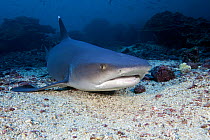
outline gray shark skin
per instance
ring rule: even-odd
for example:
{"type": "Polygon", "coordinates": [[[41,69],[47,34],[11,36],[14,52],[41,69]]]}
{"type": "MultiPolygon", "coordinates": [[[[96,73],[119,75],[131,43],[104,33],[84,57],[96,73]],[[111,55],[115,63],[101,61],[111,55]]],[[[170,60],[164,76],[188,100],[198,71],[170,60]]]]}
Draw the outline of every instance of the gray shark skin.
{"type": "Polygon", "coordinates": [[[69,86],[80,90],[87,91],[111,91],[133,86],[140,82],[140,81],[148,71],[152,68],[147,61],[136,57],[116,52],[93,45],[85,42],[72,39],[68,36],[66,29],[60,17],[58,17],[59,24],[62,41],[60,43],[50,50],[47,60],[47,65],[48,71],[51,76],[59,82],[56,82],[41,88],[25,87],[17,87],[12,89],[13,91],[20,92],[31,92],[38,91],[53,87],[60,86],[64,87],[69,86]]]}

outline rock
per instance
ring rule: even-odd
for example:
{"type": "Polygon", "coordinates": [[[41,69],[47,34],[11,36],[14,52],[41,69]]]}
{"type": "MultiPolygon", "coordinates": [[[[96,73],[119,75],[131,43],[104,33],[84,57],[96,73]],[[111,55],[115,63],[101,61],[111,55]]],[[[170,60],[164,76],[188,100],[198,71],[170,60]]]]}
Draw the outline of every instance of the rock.
{"type": "Polygon", "coordinates": [[[204,64],[202,66],[206,68],[209,68],[210,70],[210,59],[206,59],[204,62],[204,64]]]}
{"type": "Polygon", "coordinates": [[[154,77],[148,74],[146,74],[143,79],[144,80],[154,80],[154,77]]]}
{"type": "Polygon", "coordinates": [[[184,51],[183,51],[181,55],[183,62],[193,62],[194,63],[199,62],[200,58],[199,57],[199,51],[198,47],[192,47],[194,48],[187,49],[184,51]]]}
{"type": "Polygon", "coordinates": [[[179,58],[175,55],[172,55],[168,56],[170,60],[179,60],[179,58]]]}
{"type": "Polygon", "coordinates": [[[163,97],[163,94],[157,94],[156,96],[155,94],[155,99],[157,99],[163,97]]]}
{"type": "Polygon", "coordinates": [[[207,59],[204,61],[205,63],[210,62],[210,59],[207,59]]]}
{"type": "Polygon", "coordinates": [[[50,46],[50,42],[46,38],[50,36],[48,34],[53,33],[51,34],[55,33],[55,29],[48,25],[41,25],[39,24],[39,20],[34,18],[22,16],[18,17],[14,18],[16,19],[7,19],[6,17],[0,26],[0,51],[1,55],[3,53],[14,51],[18,51],[34,49],[44,45],[46,46],[50,46]]]}
{"type": "Polygon", "coordinates": [[[204,63],[202,66],[210,69],[210,62],[206,62],[208,63],[204,63]]]}
{"type": "Polygon", "coordinates": [[[168,67],[164,65],[160,65],[162,66],[157,66],[152,69],[151,71],[151,75],[154,77],[155,81],[160,82],[165,82],[171,80],[175,78],[175,75],[173,71],[168,67]]]}
{"type": "Polygon", "coordinates": [[[210,102],[205,104],[204,103],[203,107],[210,107],[210,102]]]}
{"type": "Polygon", "coordinates": [[[92,134],[90,138],[90,140],[103,140],[105,136],[102,134],[103,135],[97,134],[92,134]]]}
{"type": "Polygon", "coordinates": [[[128,48],[126,48],[121,51],[121,52],[127,54],[131,52],[128,48]]]}
{"type": "Polygon", "coordinates": [[[4,77],[4,75],[1,71],[0,73],[0,77],[4,77]]]}
{"type": "MultiPolygon", "coordinates": [[[[142,58],[147,59],[170,59],[174,56],[168,55],[171,54],[169,49],[163,46],[158,45],[153,43],[137,43],[135,44],[134,44],[130,46],[124,47],[120,50],[118,50],[122,53],[128,54],[131,55],[142,58]]],[[[176,59],[175,56],[174,59],[176,59]]]]}
{"type": "Polygon", "coordinates": [[[186,64],[188,65],[193,69],[197,69],[200,64],[201,63],[196,63],[190,62],[186,64]]]}
{"type": "Polygon", "coordinates": [[[146,91],[145,87],[143,85],[139,85],[134,88],[134,93],[137,93],[135,94],[140,93],[141,93],[146,91]]]}
{"type": "Polygon", "coordinates": [[[144,30],[148,32],[153,32],[156,37],[156,43],[167,46],[170,48],[190,48],[196,46],[204,46],[209,48],[210,46],[210,21],[207,20],[202,18],[197,18],[197,19],[190,17],[185,16],[182,14],[178,12],[174,13],[169,11],[165,11],[165,12],[158,13],[154,15],[151,19],[147,21],[144,27],[144,30]]]}

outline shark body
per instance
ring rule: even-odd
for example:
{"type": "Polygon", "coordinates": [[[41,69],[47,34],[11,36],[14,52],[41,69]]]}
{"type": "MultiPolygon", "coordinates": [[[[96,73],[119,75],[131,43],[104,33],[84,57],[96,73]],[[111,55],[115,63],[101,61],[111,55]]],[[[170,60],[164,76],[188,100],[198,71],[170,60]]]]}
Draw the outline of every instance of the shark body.
{"type": "Polygon", "coordinates": [[[47,65],[48,71],[51,76],[58,81],[49,85],[40,88],[22,87],[17,87],[12,89],[13,91],[20,92],[32,92],[42,90],[53,87],[57,86],[61,86],[63,87],[68,86],[73,87],[80,90],[89,91],[111,91],[133,86],[137,84],[141,80],[151,67],[147,61],[136,57],[116,52],[93,45],[85,42],[72,39],[68,36],[66,29],[60,17],[58,17],[59,24],[62,41],[57,45],[51,49],[48,55],[47,61],[47,65]]]}

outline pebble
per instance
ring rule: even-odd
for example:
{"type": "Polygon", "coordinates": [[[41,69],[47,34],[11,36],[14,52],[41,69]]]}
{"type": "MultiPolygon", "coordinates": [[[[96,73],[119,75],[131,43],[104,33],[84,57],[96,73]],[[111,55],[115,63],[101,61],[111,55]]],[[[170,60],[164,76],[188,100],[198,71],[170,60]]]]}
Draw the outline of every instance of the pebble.
{"type": "Polygon", "coordinates": [[[105,136],[103,135],[96,134],[92,134],[90,138],[90,140],[103,140],[105,136]]]}
{"type": "Polygon", "coordinates": [[[28,124],[33,124],[33,123],[32,119],[27,119],[25,122],[28,124]]]}
{"type": "Polygon", "coordinates": [[[210,126],[210,124],[205,124],[200,127],[202,128],[208,128],[206,127],[210,126]]]}
{"type": "Polygon", "coordinates": [[[163,95],[161,94],[157,94],[156,96],[155,94],[155,99],[161,98],[163,95]]]}
{"type": "Polygon", "coordinates": [[[49,99],[48,98],[44,98],[45,101],[49,101],[49,99]]]}
{"type": "Polygon", "coordinates": [[[210,107],[210,103],[205,103],[207,104],[203,105],[203,107],[210,107]]]}
{"type": "Polygon", "coordinates": [[[12,107],[7,107],[9,108],[4,108],[4,111],[7,112],[14,111],[16,109],[12,107]]]}
{"type": "Polygon", "coordinates": [[[137,85],[134,89],[134,93],[137,93],[135,94],[141,93],[146,91],[146,88],[142,85],[137,85]]]}
{"type": "Polygon", "coordinates": [[[40,110],[40,113],[42,113],[46,112],[46,110],[40,110]]]}

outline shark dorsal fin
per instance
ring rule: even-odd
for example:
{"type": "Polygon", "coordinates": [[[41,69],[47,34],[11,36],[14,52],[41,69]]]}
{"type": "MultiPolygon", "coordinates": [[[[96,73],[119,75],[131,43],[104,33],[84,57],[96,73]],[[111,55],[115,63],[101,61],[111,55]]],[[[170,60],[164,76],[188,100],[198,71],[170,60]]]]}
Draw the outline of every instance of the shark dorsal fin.
{"type": "Polygon", "coordinates": [[[68,36],[68,33],[65,27],[65,25],[64,25],[62,20],[60,16],[58,16],[58,20],[60,29],[60,32],[61,40],[63,40],[67,38],[71,38],[68,36]]]}

